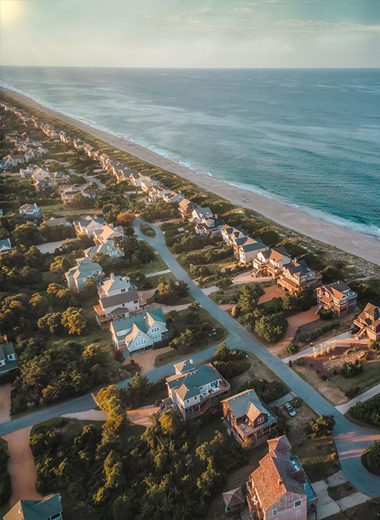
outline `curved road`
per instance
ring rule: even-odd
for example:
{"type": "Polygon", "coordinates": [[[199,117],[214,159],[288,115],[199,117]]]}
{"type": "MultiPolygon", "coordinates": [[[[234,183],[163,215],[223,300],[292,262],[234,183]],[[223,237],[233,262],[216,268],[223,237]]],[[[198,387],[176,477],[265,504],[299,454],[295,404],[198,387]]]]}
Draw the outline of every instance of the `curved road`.
{"type": "MultiPolygon", "coordinates": [[[[334,436],[343,473],[346,477],[358,490],[367,495],[372,496],[380,496],[380,476],[376,476],[368,472],[361,463],[360,454],[375,440],[380,441],[380,432],[374,429],[362,427],[348,421],[339,411],[304,380],[300,377],[281,360],[274,355],[239,323],[223,310],[197,287],[186,271],[182,268],[166,246],[164,236],[160,228],[150,224],[156,230],[156,237],[147,239],[140,229],[141,221],[137,220],[135,228],[137,237],[142,240],[147,240],[155,248],[176,278],[183,280],[188,284],[190,295],[218,321],[224,325],[229,334],[227,341],[229,346],[242,349],[251,352],[270,368],[278,377],[284,381],[295,394],[299,396],[318,414],[334,416],[336,421],[334,436]]],[[[10,432],[69,412],[86,410],[94,407],[94,402],[91,395],[86,395],[81,397],[49,407],[15,419],[7,423],[0,424],[0,436],[10,432]]],[[[171,365],[166,365],[145,373],[151,381],[156,381],[174,372],[171,365]]],[[[214,346],[200,352],[191,355],[196,363],[204,361],[211,356],[216,346],[214,346]]],[[[127,386],[129,379],[118,383],[122,387],[127,386]]]]}

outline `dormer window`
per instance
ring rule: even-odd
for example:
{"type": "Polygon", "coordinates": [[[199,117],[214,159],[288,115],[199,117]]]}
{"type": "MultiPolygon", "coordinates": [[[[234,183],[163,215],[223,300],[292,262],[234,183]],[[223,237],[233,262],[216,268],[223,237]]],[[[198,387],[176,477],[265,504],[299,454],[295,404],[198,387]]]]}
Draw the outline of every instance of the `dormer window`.
{"type": "Polygon", "coordinates": [[[297,500],[295,501],[294,502],[294,507],[297,507],[301,506],[302,502],[302,500],[297,500]]]}

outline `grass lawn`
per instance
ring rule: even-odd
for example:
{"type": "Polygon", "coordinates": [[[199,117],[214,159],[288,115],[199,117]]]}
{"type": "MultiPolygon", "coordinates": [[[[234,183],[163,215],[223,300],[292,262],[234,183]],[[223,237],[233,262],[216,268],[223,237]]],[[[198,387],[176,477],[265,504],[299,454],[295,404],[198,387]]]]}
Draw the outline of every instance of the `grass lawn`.
{"type": "Polygon", "coordinates": [[[148,264],[143,264],[137,269],[126,268],[126,272],[130,275],[134,273],[134,272],[138,272],[143,274],[145,275],[169,269],[168,268],[168,267],[164,261],[162,259],[160,255],[156,255],[156,259],[148,264]]]}
{"type": "Polygon", "coordinates": [[[305,438],[301,444],[293,448],[294,454],[298,456],[311,482],[313,482],[325,479],[338,471],[340,467],[334,442],[329,436],[321,439],[313,439],[305,438]]]}
{"type": "Polygon", "coordinates": [[[239,376],[233,379],[233,390],[238,388],[248,381],[252,380],[253,378],[258,379],[265,379],[269,381],[281,381],[270,369],[268,366],[263,363],[253,354],[247,352],[248,360],[251,366],[248,370],[239,376]]]}
{"type": "Polygon", "coordinates": [[[349,509],[341,513],[328,517],[328,520],[363,520],[361,519],[370,520],[378,520],[379,516],[378,515],[380,511],[380,498],[374,498],[364,503],[349,509]]]}
{"type": "Polygon", "coordinates": [[[53,214],[56,216],[60,216],[64,217],[65,216],[69,217],[75,215],[90,214],[98,214],[99,210],[94,209],[82,208],[71,208],[62,204],[59,203],[51,205],[40,206],[42,213],[48,213],[53,214]]]}
{"type": "MultiPolygon", "coordinates": [[[[155,360],[155,366],[158,367],[175,361],[182,358],[188,354],[189,354],[203,350],[212,344],[222,342],[225,338],[227,333],[223,326],[211,316],[209,314],[205,309],[201,308],[199,312],[200,316],[200,321],[210,323],[213,328],[216,329],[216,335],[207,338],[188,352],[182,353],[174,349],[157,356],[155,360]]],[[[175,323],[178,330],[183,330],[188,326],[186,323],[186,317],[187,309],[179,312],[175,319],[175,323]]]]}
{"type": "Polygon", "coordinates": [[[345,483],[332,487],[328,487],[328,493],[330,497],[334,500],[338,500],[345,497],[350,495],[356,492],[356,488],[352,486],[349,482],[345,482],[345,483]]]}

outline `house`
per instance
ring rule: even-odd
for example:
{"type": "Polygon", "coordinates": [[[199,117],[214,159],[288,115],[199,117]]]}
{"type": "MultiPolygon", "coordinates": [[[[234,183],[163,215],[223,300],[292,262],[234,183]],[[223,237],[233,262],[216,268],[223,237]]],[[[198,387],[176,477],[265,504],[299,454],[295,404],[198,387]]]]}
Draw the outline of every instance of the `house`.
{"type": "Polygon", "coordinates": [[[5,253],[11,250],[12,248],[11,242],[9,238],[5,238],[7,239],[1,239],[0,242],[0,255],[5,253]]]}
{"type": "Polygon", "coordinates": [[[102,230],[105,224],[105,220],[103,217],[95,216],[87,215],[89,216],[84,217],[78,221],[74,221],[73,223],[75,231],[78,236],[83,235],[92,236],[94,232],[102,230]]]}
{"type": "Polygon", "coordinates": [[[163,195],[163,198],[164,202],[170,203],[173,204],[179,204],[184,198],[184,197],[181,193],[177,193],[173,191],[167,189],[163,195]]]}
{"type": "Polygon", "coordinates": [[[266,248],[266,249],[259,251],[258,255],[253,260],[253,264],[252,277],[270,276],[274,279],[277,279],[285,265],[291,263],[291,257],[287,251],[283,248],[266,248]]]}
{"type": "Polygon", "coordinates": [[[238,229],[226,224],[225,225],[221,227],[221,233],[223,241],[228,245],[234,247],[232,246],[236,245],[238,240],[246,240],[247,236],[242,232],[238,229]]]}
{"type": "Polygon", "coordinates": [[[167,189],[160,185],[154,185],[149,191],[147,202],[150,203],[154,203],[158,202],[162,200],[163,201],[166,194],[170,193],[170,190],[167,189]]]}
{"type": "Polygon", "coordinates": [[[190,220],[196,224],[198,223],[202,223],[209,218],[213,218],[213,213],[209,207],[204,207],[198,206],[192,211],[190,220]]]}
{"type": "Polygon", "coordinates": [[[13,343],[7,341],[0,344],[0,377],[1,377],[18,368],[18,363],[17,363],[15,351],[13,343]]]}
{"type": "Polygon", "coordinates": [[[193,202],[188,199],[184,198],[184,199],[180,201],[178,205],[178,209],[183,220],[188,219],[191,217],[192,213],[198,206],[197,204],[193,202]]]}
{"type": "Polygon", "coordinates": [[[128,179],[131,185],[135,187],[140,188],[141,186],[141,181],[143,180],[142,176],[138,173],[136,173],[134,172],[129,175],[128,179]]]}
{"type": "Polygon", "coordinates": [[[224,510],[227,515],[231,514],[232,515],[242,510],[245,506],[245,499],[242,492],[240,487],[228,491],[223,493],[223,500],[225,505],[224,510]]]}
{"type": "Polygon", "coordinates": [[[23,205],[19,208],[19,214],[25,218],[30,219],[36,219],[40,218],[41,214],[40,209],[36,203],[32,204],[28,203],[23,205]]]}
{"type": "Polygon", "coordinates": [[[240,264],[245,265],[252,262],[257,256],[259,252],[264,250],[267,246],[260,240],[256,240],[249,237],[244,243],[237,246],[236,255],[240,264]]]}
{"type": "Polygon", "coordinates": [[[81,189],[80,192],[83,197],[89,199],[96,199],[97,195],[97,191],[89,186],[88,186],[81,189]]]}
{"type": "Polygon", "coordinates": [[[63,519],[63,512],[61,495],[57,494],[53,494],[38,500],[28,500],[24,499],[17,501],[4,517],[4,520],[56,520],[63,519]]]}
{"type": "Polygon", "coordinates": [[[201,235],[220,235],[220,230],[224,223],[222,219],[221,219],[217,215],[204,219],[203,222],[197,223],[195,226],[195,233],[201,235]]]}
{"type": "Polygon", "coordinates": [[[31,165],[30,165],[25,168],[21,168],[19,171],[20,175],[20,177],[24,179],[31,178],[32,175],[35,170],[35,167],[31,165]]]}
{"type": "Polygon", "coordinates": [[[267,407],[262,402],[256,393],[254,389],[249,389],[226,399],[221,402],[223,411],[224,422],[228,432],[233,434],[235,438],[243,448],[247,448],[260,445],[267,440],[270,435],[274,432],[277,426],[277,419],[267,407]]]}
{"type": "Polygon", "coordinates": [[[173,404],[174,408],[180,412],[184,420],[189,420],[197,418],[209,412],[214,411],[221,398],[230,393],[230,385],[210,363],[196,367],[192,363],[188,363],[182,369],[178,370],[175,368],[175,374],[166,378],[166,382],[169,398],[173,404]]]}
{"type": "Polygon", "coordinates": [[[118,183],[128,181],[131,174],[131,170],[127,167],[119,167],[115,175],[118,183]]]}
{"type": "Polygon", "coordinates": [[[90,258],[84,257],[76,259],[77,265],[66,272],[65,275],[68,287],[71,291],[79,292],[87,287],[87,283],[91,280],[98,281],[102,278],[103,274],[102,268],[99,263],[92,262],[90,258]]]}
{"type": "Polygon", "coordinates": [[[101,228],[93,230],[92,234],[94,237],[95,243],[98,245],[104,244],[108,241],[122,238],[125,236],[124,231],[122,226],[115,226],[112,224],[104,224],[101,228]]]}
{"type": "Polygon", "coordinates": [[[61,226],[70,227],[72,226],[71,222],[67,221],[66,218],[62,217],[52,217],[49,219],[44,221],[43,224],[48,227],[52,227],[61,226]]]}
{"type": "Polygon", "coordinates": [[[101,244],[93,246],[84,250],[84,256],[92,259],[94,255],[99,254],[103,254],[107,256],[111,259],[116,260],[125,254],[114,244],[113,240],[109,240],[101,244]]]}
{"type": "Polygon", "coordinates": [[[307,520],[309,514],[316,514],[317,496],[298,458],[291,455],[291,446],[286,436],[282,436],[268,441],[269,452],[259,461],[259,467],[252,472],[247,483],[247,500],[251,520],[307,520]]]}
{"type": "Polygon", "coordinates": [[[131,281],[129,277],[121,277],[111,273],[110,277],[104,280],[98,287],[99,303],[94,306],[97,321],[100,327],[108,325],[112,320],[124,318],[130,314],[140,311],[145,305],[145,301],[141,299],[135,286],[131,281]]]}
{"type": "Polygon", "coordinates": [[[354,322],[354,326],[359,330],[356,334],[358,338],[367,335],[368,339],[377,341],[380,340],[380,307],[374,305],[368,302],[363,310],[358,316],[354,322]]]}
{"type": "Polygon", "coordinates": [[[140,185],[143,192],[145,193],[149,193],[150,190],[154,187],[159,185],[159,181],[149,178],[151,177],[143,176],[140,181],[140,185]]]}
{"type": "Polygon", "coordinates": [[[78,185],[71,185],[69,186],[63,187],[60,191],[60,195],[61,199],[64,204],[69,203],[79,194],[82,189],[82,187],[78,185]]]}
{"type": "Polygon", "coordinates": [[[153,345],[161,343],[169,338],[170,334],[167,326],[165,317],[161,309],[155,309],[149,311],[143,312],[117,320],[112,321],[110,325],[110,329],[115,347],[124,354],[144,350],[150,349],[153,345]]]}
{"type": "Polygon", "coordinates": [[[321,274],[309,268],[303,259],[299,261],[293,260],[284,266],[277,280],[278,285],[282,286],[287,291],[291,294],[294,294],[302,290],[307,287],[315,287],[319,285],[322,277],[321,274]]]}
{"type": "Polygon", "coordinates": [[[333,314],[339,317],[355,310],[357,303],[357,293],[351,289],[345,282],[340,281],[321,286],[316,289],[317,301],[319,305],[319,309],[331,310],[333,314]]]}
{"type": "Polygon", "coordinates": [[[43,168],[38,167],[36,168],[35,168],[31,176],[33,183],[34,186],[37,191],[42,191],[44,190],[52,187],[51,174],[49,171],[43,169],[43,168]]]}

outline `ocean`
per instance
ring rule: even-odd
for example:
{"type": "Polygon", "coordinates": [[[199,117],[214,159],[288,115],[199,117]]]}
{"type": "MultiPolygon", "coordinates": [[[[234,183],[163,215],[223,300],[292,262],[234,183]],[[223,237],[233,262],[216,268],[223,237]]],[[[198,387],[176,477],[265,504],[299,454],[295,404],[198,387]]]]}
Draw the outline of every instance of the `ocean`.
{"type": "Polygon", "coordinates": [[[264,70],[208,70],[0,67],[0,83],[28,95],[43,104],[99,128],[130,139],[210,177],[210,191],[213,176],[240,187],[267,195],[300,207],[323,218],[380,238],[380,69],[264,70]]]}

